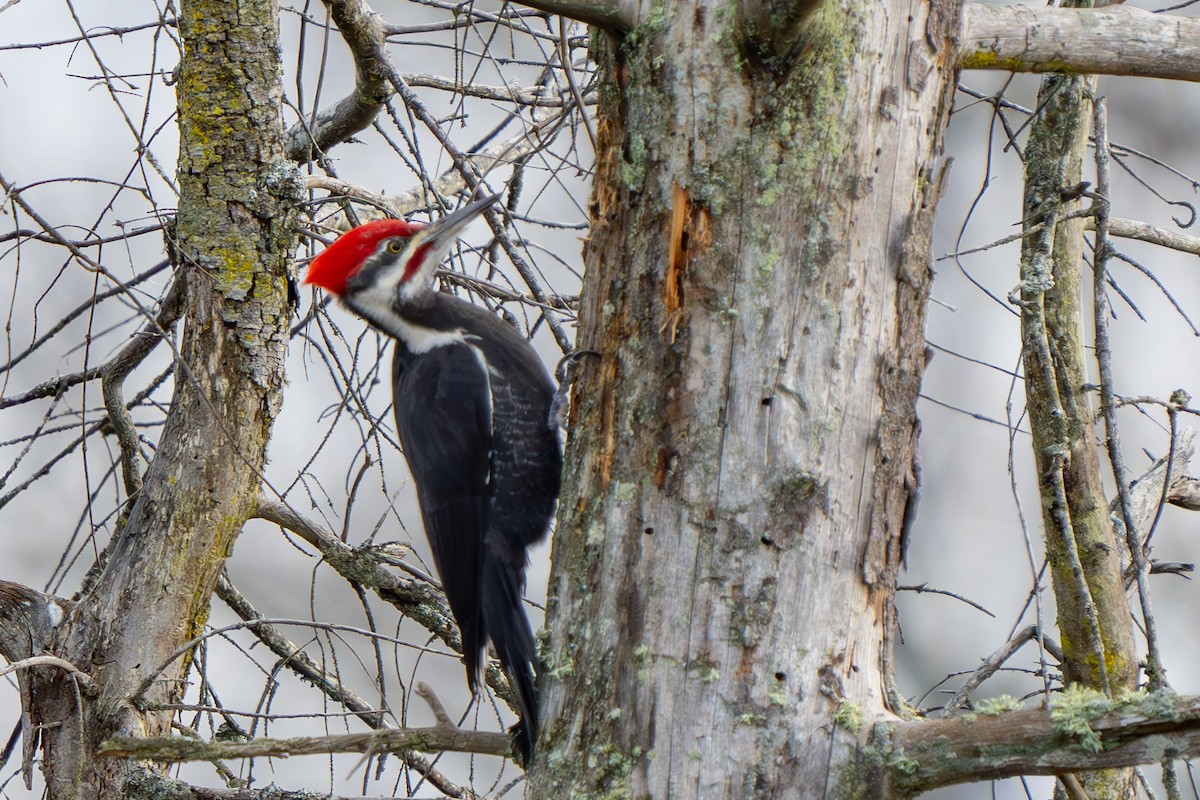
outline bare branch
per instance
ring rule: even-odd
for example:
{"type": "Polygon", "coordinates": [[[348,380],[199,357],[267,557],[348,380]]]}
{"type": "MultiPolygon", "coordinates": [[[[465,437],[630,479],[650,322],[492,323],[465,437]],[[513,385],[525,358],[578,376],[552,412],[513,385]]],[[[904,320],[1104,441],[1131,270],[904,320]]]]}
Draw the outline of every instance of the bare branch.
{"type": "MultiPolygon", "coordinates": [[[[261,498],[250,516],[273,522],[303,538],[321,552],[327,563],[345,578],[375,591],[379,596],[426,629],[458,654],[462,652],[461,636],[451,614],[440,586],[400,578],[382,566],[380,556],[370,548],[354,549],[319,525],[301,516],[283,504],[266,498],[261,498]]],[[[489,659],[485,672],[486,681],[495,694],[515,709],[515,698],[505,676],[493,658],[489,659]]]]}
{"type": "Polygon", "coordinates": [[[1098,97],[1093,100],[1093,122],[1097,179],[1097,196],[1093,204],[1096,236],[1093,263],[1093,299],[1094,347],[1099,379],[1101,404],[1100,413],[1104,420],[1105,442],[1114,479],[1117,484],[1120,514],[1124,527],[1125,538],[1134,573],[1147,647],[1145,668],[1152,690],[1165,689],[1165,674],[1158,647],[1157,624],[1152,610],[1148,587],[1149,563],[1133,513],[1133,503],[1120,444],[1120,432],[1117,424],[1113,385],[1112,352],[1108,321],[1111,311],[1107,292],[1108,260],[1113,251],[1109,242],[1110,180],[1110,158],[1106,98],[1098,97]]]}
{"type": "Polygon", "coordinates": [[[327,697],[351,710],[364,722],[374,728],[383,728],[386,724],[380,711],[319,666],[295,644],[285,637],[276,626],[266,623],[262,614],[254,608],[229,580],[227,575],[222,574],[218,581],[216,593],[242,620],[257,622],[251,629],[255,636],[281,658],[286,667],[321,690],[327,697]]]}
{"type": "Polygon", "coordinates": [[[168,290],[157,316],[133,336],[130,342],[101,367],[102,392],[109,423],[116,436],[121,453],[121,467],[123,483],[128,497],[136,495],[142,485],[143,465],[133,420],[124,402],[123,389],[126,378],[166,337],[169,330],[173,328],[182,310],[183,292],[183,281],[176,279],[168,290]]]}
{"type": "MultiPolygon", "coordinates": [[[[332,195],[343,196],[367,205],[371,208],[360,215],[365,219],[380,218],[385,213],[402,218],[428,205],[429,197],[423,187],[398,195],[387,195],[371,192],[360,186],[332,177],[313,175],[307,178],[307,189],[323,189],[332,195]]],[[[516,161],[526,156],[536,148],[536,135],[541,131],[537,126],[509,140],[481,152],[463,156],[463,163],[479,174],[487,174],[499,163],[516,161]]],[[[450,170],[433,182],[433,189],[438,195],[449,197],[469,188],[460,171],[450,170]]],[[[338,231],[348,230],[352,226],[343,213],[324,223],[338,231]]]]}
{"type": "Polygon", "coordinates": [[[29,657],[12,663],[7,667],[0,670],[0,677],[17,671],[41,667],[53,667],[65,671],[74,677],[86,692],[91,693],[98,691],[98,687],[91,677],[66,660],[55,656],[47,655],[29,657]]]}
{"type": "Polygon", "coordinates": [[[959,63],[962,68],[1030,72],[1059,72],[1141,76],[1200,81],[1200,19],[1157,14],[1126,6],[1112,6],[1101,9],[1075,9],[1054,7],[968,3],[963,6],[963,31],[959,63]]]}
{"type": "MultiPolygon", "coordinates": [[[[317,664],[274,625],[263,622],[251,628],[255,636],[275,653],[290,670],[322,691],[326,696],[347,708],[368,725],[376,729],[389,729],[389,724],[380,709],[376,708],[334,676],[317,664]]],[[[466,791],[451,781],[424,758],[413,752],[403,755],[406,763],[448,796],[462,796],[466,791]]],[[[265,619],[235,587],[223,573],[218,581],[216,595],[245,621],[265,619]]]]}
{"type": "MultiPolygon", "coordinates": [[[[1196,429],[1187,427],[1181,432],[1171,454],[1169,470],[1166,457],[1159,459],[1149,468],[1130,482],[1129,491],[1130,509],[1139,541],[1144,543],[1149,527],[1164,494],[1163,485],[1168,476],[1181,476],[1194,454],[1196,429]]],[[[1110,516],[1122,529],[1125,525],[1120,507],[1120,498],[1114,498],[1109,506],[1110,516]]],[[[1174,497],[1184,478],[1171,477],[1171,489],[1167,493],[1168,502],[1175,502],[1174,497]]],[[[1134,576],[1127,565],[1125,575],[1127,584],[1134,576]]]]}
{"type": "Polygon", "coordinates": [[[97,754],[103,756],[174,763],[220,759],[274,757],[351,752],[371,754],[417,750],[429,752],[459,752],[506,757],[511,757],[511,739],[507,733],[477,731],[439,725],[433,727],[384,730],[324,737],[302,737],[287,739],[257,739],[246,742],[204,742],[178,737],[139,738],[135,737],[114,737],[101,744],[97,754]]]}
{"type": "Polygon", "coordinates": [[[1158,763],[1165,752],[1184,759],[1200,755],[1200,697],[1178,697],[1165,693],[1138,694],[1123,702],[1106,701],[1099,693],[1089,693],[1082,702],[1057,701],[1049,710],[1040,708],[1015,711],[999,715],[901,723],[890,729],[893,749],[889,763],[893,785],[913,794],[952,784],[1025,775],[1048,775],[1158,763]]]}
{"type": "MultiPolygon", "coordinates": [[[[406,73],[404,77],[409,86],[440,89],[464,96],[514,103],[525,106],[559,108],[573,104],[580,107],[594,105],[597,100],[595,92],[584,93],[572,89],[572,97],[565,98],[547,94],[539,87],[524,87],[494,86],[472,83],[467,84],[445,77],[420,73],[406,73]]],[[[564,60],[563,70],[569,78],[573,72],[564,60]]],[[[559,39],[565,49],[566,36],[559,39]]]]}
{"type": "Polygon", "coordinates": [[[1112,236],[1143,241],[1187,253],[1200,256],[1200,237],[1175,233],[1159,227],[1135,220],[1116,218],[1109,218],[1109,232],[1112,236]]]}
{"type": "MultiPolygon", "coordinates": [[[[1037,628],[1033,624],[1023,629],[983,661],[980,667],[972,674],[956,692],[943,709],[940,716],[949,717],[967,705],[971,694],[984,682],[993,675],[1026,643],[1037,639],[1037,628]]],[[[1043,642],[1047,649],[1057,658],[1061,659],[1062,653],[1057,643],[1045,637],[1043,642]]]]}
{"type": "Polygon", "coordinates": [[[636,4],[631,0],[527,0],[523,5],[543,11],[577,20],[603,29],[620,31],[632,29],[640,22],[640,15],[636,4]]]}
{"type": "Polygon", "coordinates": [[[296,124],[286,132],[286,152],[289,159],[302,164],[311,161],[316,155],[349,138],[370,125],[391,94],[385,75],[381,69],[379,55],[386,40],[387,29],[383,19],[361,0],[328,0],[326,4],[330,17],[337,26],[353,57],[356,71],[355,85],[351,92],[332,108],[321,111],[310,124],[296,124]]]}

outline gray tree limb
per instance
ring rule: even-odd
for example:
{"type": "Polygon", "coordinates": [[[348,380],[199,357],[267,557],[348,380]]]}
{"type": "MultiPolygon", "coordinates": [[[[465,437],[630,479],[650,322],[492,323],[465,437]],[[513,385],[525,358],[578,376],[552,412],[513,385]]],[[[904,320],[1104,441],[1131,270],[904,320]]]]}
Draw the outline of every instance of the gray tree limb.
{"type": "Polygon", "coordinates": [[[958,65],[968,69],[993,69],[1021,72],[1059,72],[1152,77],[1194,81],[1200,80],[1200,19],[1153,13],[1124,5],[1095,9],[1076,9],[1056,7],[967,3],[963,6],[963,25],[958,65]]]}
{"type": "Polygon", "coordinates": [[[286,150],[288,159],[302,164],[309,162],[326,149],[347,139],[370,125],[392,92],[376,55],[386,41],[387,29],[383,19],[361,0],[328,0],[325,4],[353,57],[356,73],[355,85],[349,94],[332,107],[321,111],[308,124],[295,124],[286,133],[286,150]]]}
{"type": "Polygon", "coordinates": [[[1165,693],[1138,694],[1123,702],[1108,701],[1101,694],[1073,692],[1051,707],[1013,711],[995,716],[976,715],[945,720],[926,720],[876,728],[875,735],[890,734],[891,745],[884,754],[890,786],[907,796],[952,784],[1027,775],[1055,775],[1156,763],[1165,757],[1188,758],[1200,755],[1200,697],[1178,697],[1165,693]]]}

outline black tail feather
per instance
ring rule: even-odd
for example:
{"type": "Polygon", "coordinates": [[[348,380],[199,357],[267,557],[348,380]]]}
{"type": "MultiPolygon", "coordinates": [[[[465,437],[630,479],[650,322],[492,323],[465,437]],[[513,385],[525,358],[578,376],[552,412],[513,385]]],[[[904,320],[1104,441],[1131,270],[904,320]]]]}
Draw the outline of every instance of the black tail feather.
{"type": "Polygon", "coordinates": [[[482,598],[484,624],[493,646],[517,697],[522,723],[514,728],[517,747],[523,755],[525,764],[529,763],[538,734],[537,699],[535,686],[537,665],[536,646],[529,622],[521,604],[521,580],[520,573],[507,567],[494,558],[485,558],[482,598]]]}

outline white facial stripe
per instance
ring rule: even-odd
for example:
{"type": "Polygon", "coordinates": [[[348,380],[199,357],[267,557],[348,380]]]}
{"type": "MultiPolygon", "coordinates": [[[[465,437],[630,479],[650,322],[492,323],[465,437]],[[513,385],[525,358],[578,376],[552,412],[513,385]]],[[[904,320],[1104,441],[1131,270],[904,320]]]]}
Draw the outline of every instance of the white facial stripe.
{"type": "Polygon", "coordinates": [[[415,354],[425,353],[435,347],[468,340],[467,334],[461,329],[440,331],[410,323],[397,314],[393,304],[394,296],[385,285],[377,284],[356,294],[351,298],[345,298],[347,304],[353,310],[390,334],[398,338],[415,354]]]}

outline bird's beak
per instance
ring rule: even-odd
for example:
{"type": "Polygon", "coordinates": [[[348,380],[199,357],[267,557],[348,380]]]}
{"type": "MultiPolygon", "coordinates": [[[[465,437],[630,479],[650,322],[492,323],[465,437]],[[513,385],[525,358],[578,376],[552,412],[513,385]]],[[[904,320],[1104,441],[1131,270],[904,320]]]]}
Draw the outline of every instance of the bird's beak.
{"type": "Polygon", "coordinates": [[[455,240],[459,232],[475,219],[487,208],[500,199],[500,195],[496,194],[473,201],[430,224],[423,232],[422,242],[430,249],[435,251],[455,240]]]}

